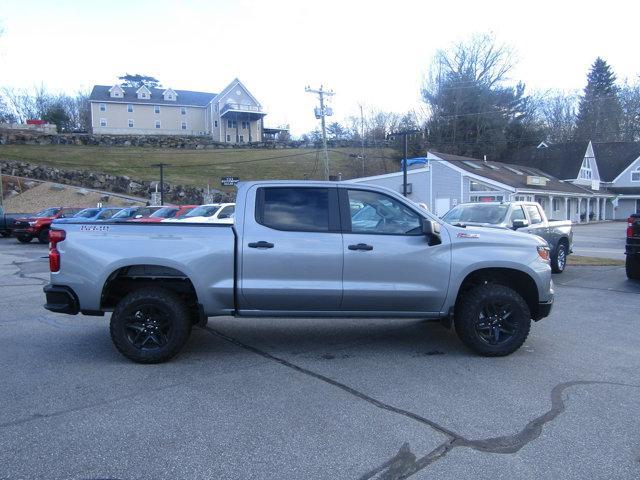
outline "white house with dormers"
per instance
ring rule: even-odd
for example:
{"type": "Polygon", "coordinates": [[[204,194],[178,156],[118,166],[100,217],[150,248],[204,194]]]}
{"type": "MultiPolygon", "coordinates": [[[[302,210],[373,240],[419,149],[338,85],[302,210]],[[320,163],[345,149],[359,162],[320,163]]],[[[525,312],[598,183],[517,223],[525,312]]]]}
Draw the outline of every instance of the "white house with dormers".
{"type": "Polygon", "coordinates": [[[96,134],[125,135],[169,135],[208,136],[219,142],[239,144],[261,141],[264,129],[263,120],[266,114],[258,100],[254,97],[240,80],[236,79],[218,94],[213,93],[142,86],[138,88],[119,85],[108,86],[98,85],[94,86],[90,96],[92,132],[96,134]]]}
{"type": "MultiPolygon", "coordinates": [[[[590,142],[574,142],[554,145],[542,144],[535,148],[531,147],[520,150],[510,161],[517,164],[536,167],[566,181],[592,192],[594,196],[606,196],[609,200],[606,211],[610,213],[609,218],[621,220],[625,219],[632,213],[640,212],[640,142],[608,142],[598,143],[590,142]]],[[[585,213],[585,207],[589,207],[590,212],[593,212],[593,199],[582,208],[581,212],[585,213]]]]}

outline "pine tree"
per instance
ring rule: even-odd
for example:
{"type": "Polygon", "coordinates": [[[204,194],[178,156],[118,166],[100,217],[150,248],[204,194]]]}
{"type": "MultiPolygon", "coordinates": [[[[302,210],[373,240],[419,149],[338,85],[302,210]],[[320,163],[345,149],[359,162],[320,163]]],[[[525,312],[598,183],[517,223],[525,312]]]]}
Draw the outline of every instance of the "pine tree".
{"type": "Polygon", "coordinates": [[[598,57],[593,64],[587,78],[587,83],[580,101],[576,127],[576,139],[603,142],[616,141],[620,139],[620,129],[622,117],[622,109],[618,94],[620,89],[615,85],[616,77],[611,68],[603,58],[598,57]]]}

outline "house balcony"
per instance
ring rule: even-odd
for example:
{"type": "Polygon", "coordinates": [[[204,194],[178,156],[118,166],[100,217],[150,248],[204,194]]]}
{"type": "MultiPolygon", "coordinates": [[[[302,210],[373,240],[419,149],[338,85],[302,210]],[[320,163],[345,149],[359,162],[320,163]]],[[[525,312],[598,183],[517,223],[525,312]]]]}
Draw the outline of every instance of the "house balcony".
{"type": "Polygon", "coordinates": [[[267,115],[263,110],[262,107],[251,105],[235,103],[228,103],[221,107],[220,112],[220,116],[222,117],[228,114],[237,113],[235,114],[249,115],[252,119],[267,115]]]}

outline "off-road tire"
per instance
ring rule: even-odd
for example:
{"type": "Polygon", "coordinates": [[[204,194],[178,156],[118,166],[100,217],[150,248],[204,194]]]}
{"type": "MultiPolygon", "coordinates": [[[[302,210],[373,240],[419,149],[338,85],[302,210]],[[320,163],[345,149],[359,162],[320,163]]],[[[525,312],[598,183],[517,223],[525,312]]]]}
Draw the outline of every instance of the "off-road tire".
{"type": "Polygon", "coordinates": [[[159,363],[169,360],[179,352],[188,340],[192,325],[191,315],[187,306],[176,294],[168,290],[156,288],[142,288],[126,295],[116,306],[110,320],[110,332],[113,343],[120,353],[134,362],[145,364],[159,363]],[[165,313],[170,323],[171,330],[167,335],[168,339],[166,344],[156,348],[146,349],[138,348],[130,341],[126,325],[138,309],[149,304],[165,313]]]}
{"type": "Polygon", "coordinates": [[[49,242],[49,228],[41,230],[38,236],[38,240],[40,244],[48,244],[49,242]]]}
{"type": "Polygon", "coordinates": [[[629,279],[640,280],[640,256],[636,255],[635,256],[627,254],[626,258],[625,263],[626,274],[629,279]]]}
{"type": "Polygon", "coordinates": [[[524,343],[529,333],[531,322],[531,314],[526,302],[517,292],[505,286],[491,283],[486,283],[474,287],[463,293],[456,306],[454,323],[457,334],[464,345],[479,355],[491,357],[506,356],[518,350],[524,343]],[[502,302],[509,305],[512,310],[516,324],[515,333],[504,343],[496,345],[491,345],[482,340],[476,329],[476,324],[482,310],[490,302],[502,302]]]}
{"type": "Polygon", "coordinates": [[[553,255],[551,259],[551,267],[553,273],[561,273],[565,270],[568,254],[568,250],[567,246],[564,242],[560,242],[557,246],[553,255]]]}
{"type": "Polygon", "coordinates": [[[16,237],[19,243],[29,243],[31,242],[33,238],[32,236],[21,235],[16,237]]]}

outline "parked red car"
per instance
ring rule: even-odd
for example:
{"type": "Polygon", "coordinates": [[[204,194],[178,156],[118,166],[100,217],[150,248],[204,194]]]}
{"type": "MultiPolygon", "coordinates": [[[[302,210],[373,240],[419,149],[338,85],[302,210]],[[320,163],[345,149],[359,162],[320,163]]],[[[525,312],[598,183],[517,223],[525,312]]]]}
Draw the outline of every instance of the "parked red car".
{"type": "Polygon", "coordinates": [[[187,213],[197,206],[195,205],[187,205],[183,206],[167,206],[159,209],[149,216],[130,220],[132,222],[156,223],[168,218],[177,218],[187,213]]]}
{"type": "Polygon", "coordinates": [[[31,217],[16,219],[13,229],[13,235],[22,243],[27,243],[31,242],[33,238],[37,238],[39,242],[44,244],[49,242],[49,231],[51,223],[54,219],[71,217],[84,208],[56,207],[51,207],[37,213],[31,217]]]}

